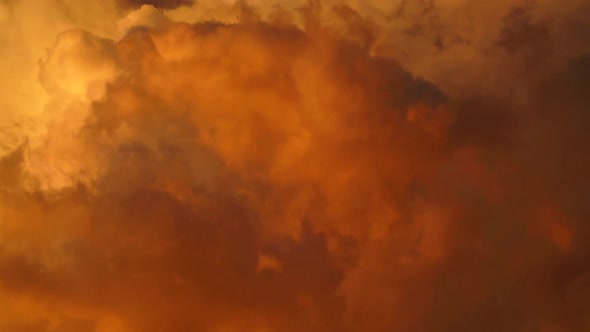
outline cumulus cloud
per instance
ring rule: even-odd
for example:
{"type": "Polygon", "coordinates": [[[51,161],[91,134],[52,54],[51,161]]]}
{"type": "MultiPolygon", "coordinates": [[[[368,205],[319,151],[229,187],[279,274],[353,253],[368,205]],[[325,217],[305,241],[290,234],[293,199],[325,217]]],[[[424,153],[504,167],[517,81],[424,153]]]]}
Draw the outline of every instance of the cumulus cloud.
{"type": "MultiPolygon", "coordinates": [[[[204,0],[190,7],[182,1],[110,1],[99,7],[66,1],[47,2],[58,14],[44,22],[61,22],[52,37],[44,40],[48,48],[34,67],[36,81],[25,78],[16,80],[43,90],[42,109],[33,112],[21,97],[10,98],[8,112],[22,120],[2,119],[4,155],[0,160],[0,330],[45,332],[256,331],[586,331],[590,326],[586,313],[590,296],[590,258],[587,193],[590,189],[590,152],[587,145],[590,72],[589,32],[581,29],[589,7],[581,1],[518,3],[506,0],[488,4],[463,1],[287,1],[279,7],[265,1],[212,3],[204,0]],[[104,9],[105,25],[92,24],[86,11],[104,9]]],[[[36,34],[18,24],[33,2],[23,0],[0,3],[10,51],[25,50],[15,32],[32,39],[36,34]]],[[[1,87],[10,87],[11,77],[4,77],[1,87]]]]}

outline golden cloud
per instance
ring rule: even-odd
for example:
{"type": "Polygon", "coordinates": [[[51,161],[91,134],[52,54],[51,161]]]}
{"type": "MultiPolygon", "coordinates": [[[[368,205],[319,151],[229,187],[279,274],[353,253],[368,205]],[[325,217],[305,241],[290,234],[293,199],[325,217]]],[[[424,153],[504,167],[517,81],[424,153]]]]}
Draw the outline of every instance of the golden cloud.
{"type": "Polygon", "coordinates": [[[588,146],[590,54],[583,22],[590,12],[584,1],[517,3],[508,0],[484,5],[461,1],[287,1],[278,7],[266,2],[107,1],[103,2],[46,1],[47,13],[34,12],[33,0],[0,1],[0,39],[8,44],[0,67],[11,73],[0,80],[5,116],[0,119],[0,319],[0,331],[69,332],[246,331],[586,331],[590,326],[585,310],[590,299],[587,194],[590,188],[590,152],[588,146]],[[24,19],[29,15],[40,16],[34,24],[24,19]]]}

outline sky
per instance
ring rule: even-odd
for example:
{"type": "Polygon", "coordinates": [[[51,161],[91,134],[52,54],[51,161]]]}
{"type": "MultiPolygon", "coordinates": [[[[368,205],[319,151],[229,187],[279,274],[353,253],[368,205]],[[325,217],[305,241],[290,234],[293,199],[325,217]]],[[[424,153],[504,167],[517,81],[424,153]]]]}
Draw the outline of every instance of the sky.
{"type": "Polygon", "coordinates": [[[577,332],[590,331],[590,49],[589,0],[367,0],[196,0],[0,0],[0,173],[0,331],[13,332],[303,332],[577,332]]]}

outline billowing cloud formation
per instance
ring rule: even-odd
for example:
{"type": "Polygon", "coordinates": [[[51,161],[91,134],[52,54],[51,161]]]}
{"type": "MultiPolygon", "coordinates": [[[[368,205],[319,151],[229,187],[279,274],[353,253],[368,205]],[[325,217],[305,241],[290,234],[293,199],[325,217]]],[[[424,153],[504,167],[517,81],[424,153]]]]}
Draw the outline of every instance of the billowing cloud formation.
{"type": "MultiPolygon", "coordinates": [[[[128,13],[115,2],[100,8],[120,18],[104,29],[88,23],[79,29],[71,17],[39,63],[37,78],[46,96],[44,111],[17,110],[25,102],[9,98],[9,112],[34,123],[34,129],[7,121],[5,152],[0,162],[0,331],[118,332],[183,331],[590,331],[589,240],[590,151],[588,147],[590,52],[584,22],[590,7],[582,1],[564,1],[559,8],[548,2],[516,4],[509,0],[483,6],[448,0],[437,2],[400,2],[393,7],[384,2],[286,2],[283,8],[260,2],[195,6],[162,11],[148,5],[128,13]],[[463,12],[479,18],[480,26],[473,26],[463,12]],[[218,21],[193,19],[218,16],[218,21]]],[[[11,25],[27,1],[1,3],[11,25]]],[[[66,1],[61,4],[71,13],[84,12],[66,1]]],[[[10,50],[22,50],[14,39],[10,50]]]]}

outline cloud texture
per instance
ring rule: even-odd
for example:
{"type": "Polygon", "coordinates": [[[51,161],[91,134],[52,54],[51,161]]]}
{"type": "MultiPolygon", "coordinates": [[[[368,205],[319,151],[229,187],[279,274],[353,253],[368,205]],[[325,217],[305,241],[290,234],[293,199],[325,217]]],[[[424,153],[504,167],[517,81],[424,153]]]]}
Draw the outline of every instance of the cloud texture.
{"type": "Polygon", "coordinates": [[[48,12],[40,13],[30,0],[0,1],[0,39],[6,46],[0,66],[12,74],[0,79],[0,253],[0,331],[21,332],[300,331],[448,332],[453,331],[575,332],[590,331],[590,203],[589,93],[590,83],[589,2],[580,0],[471,2],[456,0],[422,1],[286,1],[279,6],[269,2],[202,1],[192,5],[187,1],[45,1],[48,12]]]}

